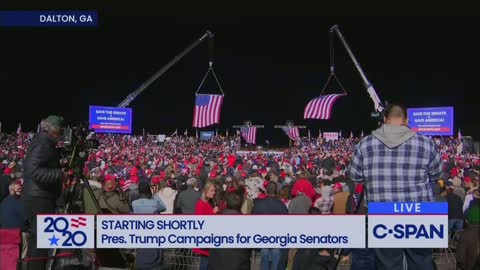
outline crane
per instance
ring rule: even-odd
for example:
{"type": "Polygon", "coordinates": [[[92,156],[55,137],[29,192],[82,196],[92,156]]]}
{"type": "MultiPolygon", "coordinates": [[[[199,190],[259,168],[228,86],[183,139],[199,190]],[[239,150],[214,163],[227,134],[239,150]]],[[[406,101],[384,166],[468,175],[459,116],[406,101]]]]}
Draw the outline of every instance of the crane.
{"type": "Polygon", "coordinates": [[[127,96],[117,107],[122,108],[126,107],[139,95],[150,85],[167,71],[193,49],[203,42],[207,38],[209,38],[210,46],[212,46],[213,39],[214,35],[211,31],[207,30],[201,37],[196,40],[189,46],[183,50],[180,54],[176,56],[169,62],[153,75],[149,79],[143,83],[134,91],[127,96]]]}
{"type": "MultiPolygon", "coordinates": [[[[332,38],[333,33],[336,33],[356,67],[361,77],[369,95],[372,100],[374,104],[375,112],[372,113],[372,117],[380,117],[380,116],[384,109],[384,106],[377,94],[373,86],[367,78],[361,67],[350,48],[342,34],[339,29],[339,25],[335,25],[330,28],[331,40],[331,50],[333,50],[333,36],[332,38]]],[[[334,73],[334,66],[331,58],[331,72],[334,73]]],[[[330,57],[333,57],[332,53],[330,57]]]]}

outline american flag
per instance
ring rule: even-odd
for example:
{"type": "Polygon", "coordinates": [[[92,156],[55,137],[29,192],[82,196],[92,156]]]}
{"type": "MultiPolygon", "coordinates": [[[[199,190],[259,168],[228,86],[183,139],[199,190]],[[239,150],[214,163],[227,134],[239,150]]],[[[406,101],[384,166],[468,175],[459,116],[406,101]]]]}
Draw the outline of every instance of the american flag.
{"type": "Polygon", "coordinates": [[[132,183],[131,180],[126,180],[124,183],[123,187],[122,185],[122,189],[125,193],[127,191],[132,183]]]}
{"type": "Polygon", "coordinates": [[[300,138],[299,129],[296,127],[292,127],[288,128],[283,128],[283,130],[288,137],[292,140],[295,141],[300,140],[300,138]]]}
{"type": "Polygon", "coordinates": [[[304,113],[304,119],[322,119],[326,120],[330,119],[333,106],[334,102],[339,98],[346,94],[331,94],[329,95],[324,95],[316,98],[310,101],[305,108],[304,113]]]}
{"type": "Polygon", "coordinates": [[[252,144],[256,144],[256,127],[243,127],[240,129],[241,135],[244,138],[246,142],[252,144]]]}
{"type": "Polygon", "coordinates": [[[195,102],[194,114],[193,127],[197,127],[200,128],[209,126],[213,124],[219,123],[220,119],[220,113],[221,107],[223,100],[223,95],[213,95],[197,94],[195,102]]]}

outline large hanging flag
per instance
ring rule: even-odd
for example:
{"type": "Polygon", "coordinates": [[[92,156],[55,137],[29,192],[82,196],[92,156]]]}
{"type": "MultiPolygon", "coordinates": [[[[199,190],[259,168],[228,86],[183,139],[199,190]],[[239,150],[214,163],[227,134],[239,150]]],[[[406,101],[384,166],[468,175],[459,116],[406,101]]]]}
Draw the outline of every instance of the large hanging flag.
{"type": "Polygon", "coordinates": [[[2,122],[0,122],[0,134],[2,130],[2,122]]]}
{"type": "Polygon", "coordinates": [[[256,127],[243,127],[240,129],[241,135],[244,138],[246,142],[252,144],[256,144],[256,127]]]}
{"type": "Polygon", "coordinates": [[[310,140],[311,136],[310,129],[308,129],[308,137],[310,140]]]}
{"type": "Polygon", "coordinates": [[[197,94],[195,102],[194,113],[193,127],[203,128],[220,122],[220,118],[221,104],[222,106],[224,95],[219,95],[197,94]]]}
{"type": "Polygon", "coordinates": [[[361,134],[361,138],[365,137],[364,136],[364,133],[362,129],[361,134]]]}
{"type": "Polygon", "coordinates": [[[292,140],[295,141],[300,140],[300,138],[299,129],[296,127],[292,127],[288,128],[282,128],[282,129],[287,136],[292,140]]]}
{"type": "Polygon", "coordinates": [[[331,94],[329,95],[323,95],[314,99],[309,102],[305,108],[304,113],[304,119],[322,119],[326,120],[330,119],[333,106],[335,101],[346,94],[331,94]]]}
{"type": "Polygon", "coordinates": [[[17,134],[20,135],[22,129],[21,124],[20,122],[19,125],[17,129],[17,134]]]}
{"type": "Polygon", "coordinates": [[[226,138],[230,137],[229,136],[228,127],[226,130],[226,138]]]}
{"type": "Polygon", "coordinates": [[[353,131],[351,131],[350,135],[350,139],[353,139],[353,131]]]}
{"type": "Polygon", "coordinates": [[[321,140],[322,136],[322,133],[320,128],[319,131],[318,140],[321,140]]]}
{"type": "Polygon", "coordinates": [[[188,137],[188,129],[185,129],[184,136],[188,137]]]}

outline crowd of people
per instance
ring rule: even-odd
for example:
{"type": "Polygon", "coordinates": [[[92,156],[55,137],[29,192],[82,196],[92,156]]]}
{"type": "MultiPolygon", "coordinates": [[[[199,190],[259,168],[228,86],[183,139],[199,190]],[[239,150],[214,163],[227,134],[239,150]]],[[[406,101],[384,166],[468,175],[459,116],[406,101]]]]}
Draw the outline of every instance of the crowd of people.
{"type": "MultiPolygon", "coordinates": [[[[174,136],[162,142],[143,136],[95,134],[99,145],[93,149],[86,149],[77,156],[78,160],[84,160],[78,170],[52,166],[56,170],[37,172],[33,175],[26,175],[28,166],[40,166],[45,158],[35,155],[48,155],[48,159],[63,159],[44,149],[37,153],[31,144],[39,144],[37,137],[43,136],[43,144],[48,139],[48,124],[38,133],[0,134],[0,224],[3,229],[19,228],[24,231],[31,231],[34,221],[26,222],[35,213],[52,210],[47,201],[32,200],[31,194],[55,199],[55,212],[64,211],[67,204],[70,212],[93,214],[98,214],[97,201],[103,213],[124,214],[280,214],[364,214],[368,212],[364,189],[371,189],[370,183],[359,182],[359,145],[366,145],[364,138],[343,138],[333,141],[325,141],[312,138],[304,138],[294,146],[283,150],[283,154],[266,155],[259,151],[236,153],[240,150],[241,140],[239,136],[227,137],[217,136],[206,142],[193,137],[174,136]],[[93,191],[95,198],[91,197],[83,185],[75,180],[80,173],[86,178],[93,191]],[[46,192],[41,191],[44,186],[53,187],[52,179],[61,179],[62,184],[46,192]],[[28,182],[29,178],[41,179],[33,186],[28,182]],[[32,203],[39,209],[32,212],[32,203]]],[[[479,183],[480,158],[478,154],[459,151],[461,141],[452,137],[434,137],[433,141],[440,158],[441,172],[431,185],[434,201],[449,202],[449,230],[452,237],[460,237],[456,255],[458,263],[466,270],[473,266],[477,257],[480,196],[478,187],[479,183]]],[[[261,249],[261,269],[322,269],[336,263],[331,249],[311,250],[261,249]]],[[[200,255],[200,269],[249,269],[251,249],[194,249],[194,253],[200,255]]],[[[161,249],[144,249],[135,251],[135,269],[161,269],[163,258],[161,249]]],[[[368,249],[345,250],[344,256],[352,258],[352,269],[377,269],[376,254],[368,249]]],[[[32,252],[24,256],[45,256],[45,254],[32,252]]],[[[35,245],[35,241],[29,237],[29,246],[35,245]]],[[[408,185],[406,181],[397,185],[408,185]]]]}

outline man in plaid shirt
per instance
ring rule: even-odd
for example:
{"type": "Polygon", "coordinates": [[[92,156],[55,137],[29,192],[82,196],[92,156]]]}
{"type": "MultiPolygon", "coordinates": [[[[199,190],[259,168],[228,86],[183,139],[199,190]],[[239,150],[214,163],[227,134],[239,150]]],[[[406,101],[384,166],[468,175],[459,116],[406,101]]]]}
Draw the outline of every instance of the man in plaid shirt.
{"type": "MultiPolygon", "coordinates": [[[[407,126],[408,122],[406,108],[400,105],[390,105],[385,109],[384,125],[365,138],[356,146],[352,160],[349,166],[349,174],[353,181],[366,181],[366,199],[370,202],[433,202],[434,198],[431,183],[439,179],[443,172],[443,165],[435,143],[429,138],[414,132],[407,126]]],[[[402,269],[403,255],[407,253],[407,262],[411,269],[433,269],[434,265],[432,255],[432,249],[377,249],[376,253],[378,264],[378,269],[402,269]]]]}

